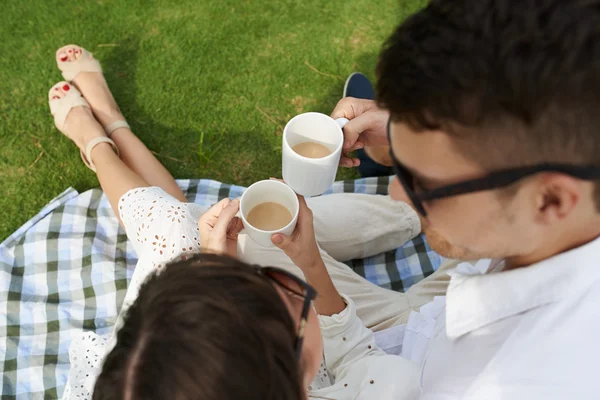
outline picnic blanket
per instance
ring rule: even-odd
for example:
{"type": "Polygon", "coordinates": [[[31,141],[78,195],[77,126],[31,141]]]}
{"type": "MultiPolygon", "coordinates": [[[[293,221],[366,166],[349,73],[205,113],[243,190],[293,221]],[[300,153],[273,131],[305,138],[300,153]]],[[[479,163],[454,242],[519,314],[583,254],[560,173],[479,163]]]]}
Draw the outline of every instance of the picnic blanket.
{"type": "MultiPolygon", "coordinates": [[[[16,399],[57,399],[62,395],[69,371],[69,346],[73,337],[82,331],[94,331],[101,335],[108,334],[114,324],[137,260],[133,249],[101,190],[96,188],[80,194],[76,190],[69,188],[43,208],[40,213],[0,244],[0,397],[5,400],[16,399]]],[[[397,250],[365,259],[352,261],[348,264],[358,273],[377,285],[401,292],[435,271],[441,263],[441,258],[429,248],[423,237],[418,237],[397,250]]],[[[240,196],[244,188],[209,180],[179,180],[178,184],[186,194],[188,201],[208,206],[225,197],[235,198],[240,196]]],[[[353,181],[337,182],[330,191],[335,193],[348,192],[372,194],[387,194],[389,178],[369,178],[353,181]]]]}

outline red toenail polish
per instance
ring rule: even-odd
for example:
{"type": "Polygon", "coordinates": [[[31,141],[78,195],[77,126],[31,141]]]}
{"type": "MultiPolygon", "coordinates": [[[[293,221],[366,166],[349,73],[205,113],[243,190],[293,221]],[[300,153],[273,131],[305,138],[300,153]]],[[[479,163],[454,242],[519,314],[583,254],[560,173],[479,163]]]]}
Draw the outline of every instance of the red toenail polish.
{"type": "Polygon", "coordinates": [[[70,89],[71,88],[67,85],[64,85],[63,88],[64,91],[69,91],[70,89]]]}
{"type": "Polygon", "coordinates": [[[67,60],[69,58],[66,56],[62,58],[61,57],[61,61],[63,61],[63,62],[67,60]]]}
{"type": "Polygon", "coordinates": [[[57,91],[60,89],[57,87],[55,87],[54,90],[57,91]]]}
{"type": "Polygon", "coordinates": [[[72,53],[72,49],[69,49],[68,52],[71,53],[72,53]]]}
{"type": "Polygon", "coordinates": [[[55,99],[59,99],[59,97],[55,96],[53,96],[52,99],[54,100],[55,99]]]}

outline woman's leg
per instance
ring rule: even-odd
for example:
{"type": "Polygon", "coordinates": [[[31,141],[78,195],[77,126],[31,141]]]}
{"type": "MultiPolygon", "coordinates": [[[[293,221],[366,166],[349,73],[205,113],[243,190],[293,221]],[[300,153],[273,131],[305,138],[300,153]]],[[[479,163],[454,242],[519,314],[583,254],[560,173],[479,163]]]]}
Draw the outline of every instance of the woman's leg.
{"type": "Polygon", "coordinates": [[[146,180],[150,185],[159,187],[178,200],[184,202],[188,202],[183,192],[179,187],[173,177],[168,171],[144,144],[129,128],[119,128],[112,133],[111,137],[115,142],[119,148],[121,154],[121,158],[126,165],[146,180]]]}
{"type": "MultiPolygon", "coordinates": [[[[132,189],[149,186],[148,182],[127,166],[112,149],[111,145],[104,143],[100,143],[91,150],[91,159],[95,166],[100,184],[117,216],[119,215],[118,204],[120,198],[127,192],[132,189]]],[[[64,127],[60,130],[74,141],[80,150],[85,151],[87,144],[94,139],[106,136],[103,128],[93,115],[89,108],[79,106],[70,110],[65,121],[64,127]]],[[[63,98],[71,88],[67,84],[62,87],[56,89],[52,95],[57,98],[63,98]]]]}
{"type": "Polygon", "coordinates": [[[96,146],[91,152],[91,156],[96,167],[96,173],[102,189],[107,197],[116,215],[120,215],[117,207],[119,200],[124,194],[133,189],[151,186],[146,181],[124,163],[115,153],[109,144],[103,143],[96,146]]]}
{"type": "MultiPolygon", "coordinates": [[[[151,186],[158,186],[180,201],[185,202],[186,198],[172,176],[133,132],[127,128],[120,128],[111,133],[111,138],[118,146],[123,163],[151,186]]],[[[89,104],[98,122],[104,127],[108,126],[110,123],[124,119],[101,72],[80,72],[72,82],[80,91],[89,104]]],[[[57,51],[57,60],[65,57],[69,60],[74,61],[82,54],[79,46],[68,46],[57,51]]]]}

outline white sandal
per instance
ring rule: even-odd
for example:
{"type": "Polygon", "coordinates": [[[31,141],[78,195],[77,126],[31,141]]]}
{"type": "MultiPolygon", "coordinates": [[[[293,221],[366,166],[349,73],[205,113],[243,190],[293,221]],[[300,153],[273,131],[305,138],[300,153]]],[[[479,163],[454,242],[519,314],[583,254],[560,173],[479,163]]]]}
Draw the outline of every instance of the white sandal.
{"type": "MultiPolygon", "coordinates": [[[[80,106],[89,108],[88,102],[83,98],[81,94],[74,86],[70,85],[68,93],[62,98],[54,98],[55,88],[67,85],[67,82],[59,82],[50,89],[49,94],[49,105],[56,124],[60,131],[72,140],[64,131],[64,127],[66,119],[71,109],[80,106]]],[[[86,146],[85,152],[80,150],[81,158],[86,166],[96,173],[96,169],[91,158],[91,152],[95,146],[101,143],[109,143],[117,155],[120,155],[118,147],[113,140],[108,137],[99,137],[90,141],[86,146]]]]}
{"type": "MultiPolygon", "coordinates": [[[[98,60],[93,57],[93,54],[80,46],[71,44],[64,46],[57,50],[57,54],[67,48],[72,47],[81,52],[79,56],[76,60],[72,61],[67,60],[63,61],[57,57],[57,63],[58,67],[62,72],[64,79],[70,83],[81,72],[98,72],[102,73],[102,69],[98,60]]],[[[122,128],[126,128],[130,129],[130,125],[124,120],[118,120],[104,127],[106,132],[109,137],[116,129],[122,128]]],[[[67,54],[67,49],[63,51],[67,54]]]]}

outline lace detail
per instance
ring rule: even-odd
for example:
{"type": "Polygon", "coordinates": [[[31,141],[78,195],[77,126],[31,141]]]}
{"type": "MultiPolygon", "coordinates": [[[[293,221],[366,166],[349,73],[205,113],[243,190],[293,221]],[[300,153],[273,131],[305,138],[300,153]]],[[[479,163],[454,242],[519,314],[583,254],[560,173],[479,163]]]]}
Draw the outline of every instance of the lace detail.
{"type": "Polygon", "coordinates": [[[119,201],[119,212],[129,238],[135,244],[140,258],[148,252],[159,253],[155,255],[163,261],[168,261],[179,255],[181,251],[192,251],[199,248],[200,244],[196,220],[188,208],[188,203],[183,203],[169,195],[158,187],[151,187],[140,189],[134,189],[124,194],[119,201]]]}
{"type": "MultiPolygon", "coordinates": [[[[122,325],[124,312],[130,307],[138,296],[139,290],[149,275],[162,269],[170,262],[188,257],[199,252],[201,248],[197,220],[203,210],[179,201],[157,187],[132,189],[120,198],[118,209],[129,239],[133,244],[139,259],[114,328],[115,333],[122,325]]],[[[96,379],[100,372],[103,359],[114,345],[114,335],[101,337],[92,332],[86,332],[72,342],[69,350],[71,369],[62,399],[91,399],[96,379]]]]}
{"type": "Polygon", "coordinates": [[[101,371],[102,361],[107,353],[108,345],[108,337],[101,337],[92,332],[85,332],[73,341],[69,349],[69,356],[71,367],[66,388],[63,395],[63,399],[91,399],[95,382],[101,371]]]}
{"type": "Polygon", "coordinates": [[[334,380],[327,368],[324,357],[321,363],[318,373],[308,389],[310,391],[315,391],[329,387],[334,384],[334,380]]]}
{"type": "Polygon", "coordinates": [[[137,243],[136,249],[139,259],[127,292],[123,309],[127,309],[136,299],[140,288],[150,274],[163,268],[166,264],[183,256],[188,256],[199,252],[201,247],[200,243],[196,217],[191,215],[187,203],[183,203],[169,195],[157,186],[143,189],[134,189],[122,196],[119,202],[119,211],[124,225],[129,237],[134,236],[137,243]]]}

